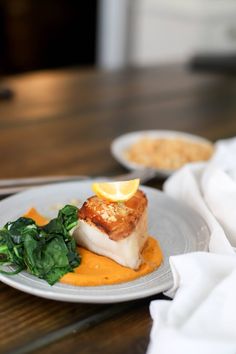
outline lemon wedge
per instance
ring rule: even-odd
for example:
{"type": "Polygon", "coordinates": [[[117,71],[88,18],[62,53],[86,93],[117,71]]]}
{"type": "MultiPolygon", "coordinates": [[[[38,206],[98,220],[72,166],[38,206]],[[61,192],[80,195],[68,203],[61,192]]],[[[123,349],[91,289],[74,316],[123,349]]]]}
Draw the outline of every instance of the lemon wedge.
{"type": "Polygon", "coordinates": [[[91,186],[94,192],[97,196],[105,199],[109,201],[118,202],[126,201],[130,199],[136,192],[138,188],[140,183],[140,179],[132,179],[134,180],[123,181],[111,182],[95,183],[91,186]]]}

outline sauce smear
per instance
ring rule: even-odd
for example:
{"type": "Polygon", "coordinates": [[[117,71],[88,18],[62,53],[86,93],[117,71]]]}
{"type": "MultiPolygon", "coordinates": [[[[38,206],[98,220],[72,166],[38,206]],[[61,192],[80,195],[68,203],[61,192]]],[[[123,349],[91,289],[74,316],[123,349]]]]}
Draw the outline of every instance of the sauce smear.
{"type": "Polygon", "coordinates": [[[59,281],[65,284],[77,286],[95,286],[108,285],[131,281],[152,272],[154,270],[161,264],[163,257],[159,244],[153,237],[149,237],[142,253],[142,255],[144,262],[137,271],[120,265],[114,261],[106,257],[95,254],[83,248],[79,247],[79,252],[82,257],[81,265],[73,270],[75,272],[67,273],[59,281]]]}
{"type": "Polygon", "coordinates": [[[40,214],[38,212],[34,207],[31,207],[23,216],[27,218],[29,218],[33,219],[38,226],[43,226],[45,225],[49,222],[47,218],[46,218],[40,214]]]}

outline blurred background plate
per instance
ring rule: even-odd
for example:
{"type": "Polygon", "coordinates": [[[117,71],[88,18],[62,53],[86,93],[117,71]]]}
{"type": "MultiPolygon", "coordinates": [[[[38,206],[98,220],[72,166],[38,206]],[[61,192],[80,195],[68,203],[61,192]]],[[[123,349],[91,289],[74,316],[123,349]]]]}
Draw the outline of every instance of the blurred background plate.
{"type": "MultiPolygon", "coordinates": [[[[158,138],[173,139],[182,139],[187,140],[191,142],[203,143],[212,144],[210,141],[202,137],[184,132],[167,130],[146,130],[144,131],[138,131],[132,132],[122,135],[118,137],[112,142],[111,147],[111,152],[113,156],[119,163],[125,167],[130,170],[138,170],[147,168],[146,166],[131,161],[125,156],[125,152],[134,144],[138,141],[143,138],[160,139],[158,138]]],[[[164,178],[168,177],[177,170],[171,170],[167,169],[155,168],[152,167],[151,169],[156,171],[156,176],[164,178]]]]}

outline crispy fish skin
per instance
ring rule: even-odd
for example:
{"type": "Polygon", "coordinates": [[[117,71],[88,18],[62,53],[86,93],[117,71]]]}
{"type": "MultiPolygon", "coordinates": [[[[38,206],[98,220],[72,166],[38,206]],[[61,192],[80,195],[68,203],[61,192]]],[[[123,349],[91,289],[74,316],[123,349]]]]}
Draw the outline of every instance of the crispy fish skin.
{"type": "Polygon", "coordinates": [[[79,225],[73,235],[78,244],[98,254],[109,257],[122,265],[136,270],[141,265],[141,252],[148,237],[147,228],[147,199],[145,195],[142,191],[138,190],[131,199],[124,203],[120,203],[108,202],[95,196],[88,199],[83,205],[79,212],[79,225]]]}
{"type": "Polygon", "coordinates": [[[129,236],[134,229],[138,223],[147,206],[147,199],[144,193],[139,189],[132,198],[127,201],[123,203],[111,202],[104,200],[96,196],[90,197],[83,205],[79,212],[79,219],[85,221],[91,225],[93,225],[100,229],[102,232],[106,233],[111,240],[117,241],[125,238],[129,236]]]}

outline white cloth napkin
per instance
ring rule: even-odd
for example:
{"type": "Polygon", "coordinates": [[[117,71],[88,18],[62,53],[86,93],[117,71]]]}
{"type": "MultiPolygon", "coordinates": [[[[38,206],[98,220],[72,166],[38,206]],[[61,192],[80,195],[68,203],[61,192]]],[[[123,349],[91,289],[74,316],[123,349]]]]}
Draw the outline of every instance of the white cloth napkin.
{"type": "Polygon", "coordinates": [[[190,164],[181,169],[168,179],[164,186],[165,193],[188,204],[198,212],[205,220],[209,228],[211,235],[209,247],[209,252],[196,252],[170,257],[170,263],[175,285],[168,292],[169,296],[175,297],[172,301],[162,300],[153,301],[150,306],[151,315],[153,319],[153,323],[148,350],[148,354],[236,354],[236,255],[234,251],[236,244],[236,138],[219,141],[216,145],[216,149],[213,157],[207,164],[190,164]]]}

